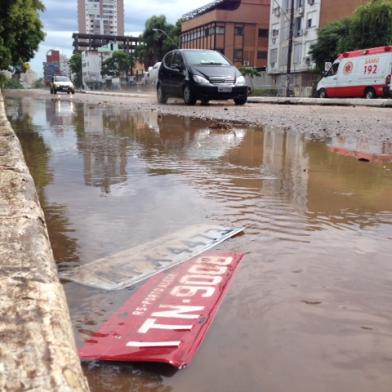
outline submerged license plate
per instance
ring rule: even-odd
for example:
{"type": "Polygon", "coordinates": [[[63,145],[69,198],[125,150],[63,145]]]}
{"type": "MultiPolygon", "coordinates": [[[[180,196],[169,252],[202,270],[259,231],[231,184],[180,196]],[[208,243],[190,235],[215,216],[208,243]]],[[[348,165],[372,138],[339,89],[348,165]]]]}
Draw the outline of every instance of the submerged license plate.
{"type": "Polygon", "coordinates": [[[223,227],[203,224],[188,227],[179,231],[104,258],[80,266],[60,274],[63,279],[70,280],[88,286],[106,290],[118,290],[130,287],[159,273],[184,262],[216,246],[243,231],[243,228],[223,227]]]}
{"type": "Polygon", "coordinates": [[[232,87],[228,86],[219,86],[218,88],[218,92],[227,93],[231,93],[232,91],[232,87]]]}
{"type": "Polygon", "coordinates": [[[153,362],[170,364],[180,369],[190,364],[203,341],[243,257],[239,254],[216,252],[208,252],[176,267],[170,271],[162,272],[149,280],[139,289],[130,298],[97,332],[86,340],[79,353],[82,359],[124,362],[153,362]]]}

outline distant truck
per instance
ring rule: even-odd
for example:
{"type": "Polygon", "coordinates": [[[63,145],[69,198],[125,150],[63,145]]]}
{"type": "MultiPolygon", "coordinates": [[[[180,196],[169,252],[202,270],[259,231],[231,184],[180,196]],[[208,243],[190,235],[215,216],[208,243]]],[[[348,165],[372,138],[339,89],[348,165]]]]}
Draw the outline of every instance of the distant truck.
{"type": "Polygon", "coordinates": [[[392,71],[392,46],[384,46],[375,48],[353,51],[340,54],[330,68],[325,72],[324,76],[317,85],[317,93],[320,98],[333,98],[360,97],[370,99],[381,97],[392,97],[392,87],[391,83],[392,71]]]}

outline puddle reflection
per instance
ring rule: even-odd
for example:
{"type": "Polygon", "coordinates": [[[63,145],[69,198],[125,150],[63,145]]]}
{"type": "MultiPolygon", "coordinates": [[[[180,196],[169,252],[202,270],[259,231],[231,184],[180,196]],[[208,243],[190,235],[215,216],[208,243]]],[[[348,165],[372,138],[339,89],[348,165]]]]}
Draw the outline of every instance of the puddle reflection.
{"type": "MultiPolygon", "coordinates": [[[[392,230],[392,164],[362,163],[355,154],[335,154],[336,147],[380,157],[392,154],[390,144],[366,146],[367,141],[335,139],[328,145],[304,140],[299,134],[249,128],[172,116],[158,116],[153,112],[130,113],[123,109],[50,100],[10,99],[6,103],[8,115],[20,139],[45,212],[55,256],[60,269],[85,263],[110,255],[191,225],[202,223],[246,227],[245,234],[220,245],[219,249],[246,253],[247,257],[218,316],[193,364],[185,371],[171,373],[156,367],[97,363],[83,364],[93,391],[230,391],[292,390],[306,392],[356,390],[386,392],[391,390],[390,369],[392,346],[391,324],[392,230]]],[[[133,288],[113,294],[68,283],[65,286],[78,345],[133,293],[133,288]]]]}

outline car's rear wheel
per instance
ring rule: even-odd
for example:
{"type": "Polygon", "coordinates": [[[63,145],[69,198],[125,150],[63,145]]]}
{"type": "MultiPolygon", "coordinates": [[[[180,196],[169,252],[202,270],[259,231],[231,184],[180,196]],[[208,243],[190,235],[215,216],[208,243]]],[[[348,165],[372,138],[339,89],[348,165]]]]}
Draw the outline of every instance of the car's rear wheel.
{"type": "Polygon", "coordinates": [[[365,92],[365,98],[368,99],[372,99],[376,98],[376,93],[374,89],[375,88],[368,88],[365,92]]]}
{"type": "Polygon", "coordinates": [[[158,85],[157,90],[157,97],[158,103],[162,104],[166,104],[168,98],[162,86],[160,85],[158,85]]]}
{"type": "Polygon", "coordinates": [[[235,98],[234,101],[235,105],[242,105],[246,104],[247,100],[247,96],[242,96],[244,97],[235,98]]]}
{"type": "Polygon", "coordinates": [[[186,105],[195,105],[196,101],[196,99],[193,94],[189,86],[188,85],[184,87],[183,96],[184,101],[186,105]]]}

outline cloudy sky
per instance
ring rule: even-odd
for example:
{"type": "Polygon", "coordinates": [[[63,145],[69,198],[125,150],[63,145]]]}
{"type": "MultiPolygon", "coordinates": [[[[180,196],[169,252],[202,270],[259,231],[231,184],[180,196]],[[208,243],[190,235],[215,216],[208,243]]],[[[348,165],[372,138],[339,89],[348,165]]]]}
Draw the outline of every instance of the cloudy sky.
{"type": "MultiPolygon", "coordinates": [[[[51,49],[60,49],[62,53],[68,56],[72,55],[72,33],[78,31],[77,10],[77,0],[43,0],[46,10],[42,17],[46,34],[46,39],[40,46],[37,54],[31,62],[33,70],[42,76],[42,64],[45,59],[46,52],[51,49]]],[[[144,23],[150,16],[164,14],[170,23],[173,23],[185,13],[210,2],[212,0],[194,0],[190,1],[178,0],[124,0],[125,12],[125,30],[128,34],[133,33],[138,34],[144,30],[144,23]]]]}

